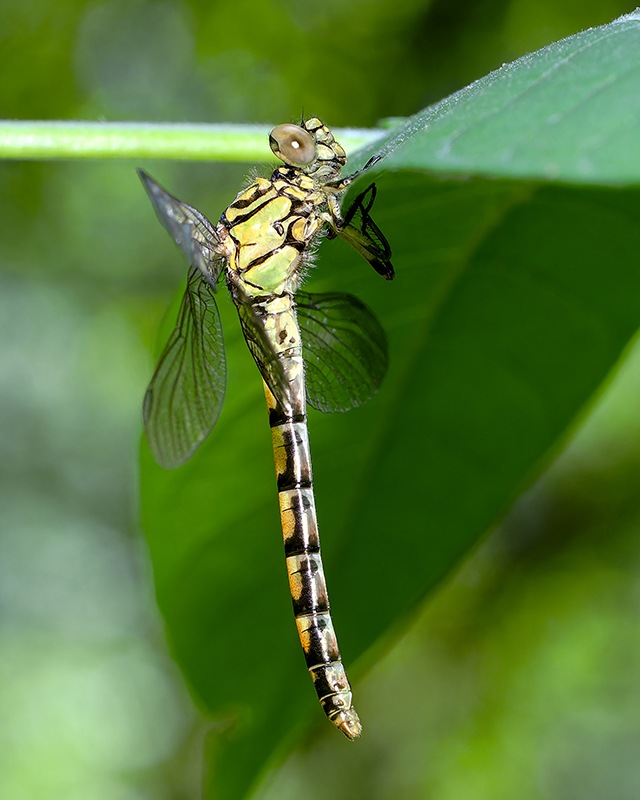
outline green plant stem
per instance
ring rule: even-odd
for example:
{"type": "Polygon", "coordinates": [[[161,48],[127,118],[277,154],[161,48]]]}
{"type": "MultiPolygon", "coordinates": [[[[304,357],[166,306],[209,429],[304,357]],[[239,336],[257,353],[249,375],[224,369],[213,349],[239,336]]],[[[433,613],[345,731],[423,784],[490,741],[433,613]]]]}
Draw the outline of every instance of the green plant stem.
{"type": "MultiPolygon", "coordinates": [[[[254,125],[99,122],[66,121],[0,121],[0,159],[133,158],[151,158],[189,160],[242,161],[271,160],[272,156],[267,145],[268,126],[254,125]]],[[[372,129],[338,129],[335,135],[348,152],[368,143],[382,135],[385,131],[372,129]]]]}

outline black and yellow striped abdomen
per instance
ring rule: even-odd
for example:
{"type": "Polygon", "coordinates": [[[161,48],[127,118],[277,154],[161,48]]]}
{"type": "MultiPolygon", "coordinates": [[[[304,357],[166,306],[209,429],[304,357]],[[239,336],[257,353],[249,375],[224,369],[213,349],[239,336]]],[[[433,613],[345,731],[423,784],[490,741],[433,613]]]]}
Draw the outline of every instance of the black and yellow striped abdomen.
{"type": "Polygon", "coordinates": [[[270,405],[272,434],[286,562],[290,589],[299,637],[320,703],[329,719],[351,740],[361,733],[359,718],[352,705],[352,693],[340,656],[337,640],[330,614],[327,590],[321,557],[314,498],[306,419],[282,420],[277,408],[270,405]]]}
{"type": "Polygon", "coordinates": [[[304,373],[300,336],[293,299],[286,295],[267,302],[269,325],[267,329],[288,377],[287,397],[277,400],[265,383],[265,391],[269,413],[288,578],[298,632],[308,668],[321,704],[328,718],[351,740],[361,733],[359,718],[353,707],[351,689],[340,656],[336,636],[330,614],[329,603],[321,555],[313,488],[313,480],[307,427],[304,373]]]}

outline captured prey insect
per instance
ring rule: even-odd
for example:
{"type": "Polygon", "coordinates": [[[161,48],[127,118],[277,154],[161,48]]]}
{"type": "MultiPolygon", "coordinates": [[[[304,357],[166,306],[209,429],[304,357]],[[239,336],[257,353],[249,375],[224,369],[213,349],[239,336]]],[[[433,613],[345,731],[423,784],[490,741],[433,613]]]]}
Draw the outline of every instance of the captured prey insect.
{"type": "Polygon", "coordinates": [[[183,252],[191,269],[178,319],[146,392],[143,412],[148,441],[159,464],[171,469],[187,460],[215,425],[223,402],[226,374],[222,329],[214,294],[222,273],[237,310],[245,340],[263,378],[271,428],[286,562],[298,633],[318,697],[327,717],[351,740],[362,732],[330,615],[318,535],[306,417],[306,402],[321,411],[343,411],[365,403],[379,387],[387,367],[386,336],[372,312],[353,295],[338,293],[312,294],[298,290],[305,270],[312,262],[314,244],[321,235],[339,236],[351,245],[388,281],[394,277],[389,244],[369,215],[377,192],[374,183],[356,197],[343,218],[339,200],[349,185],[380,158],[372,158],[363,169],[341,179],[338,174],[346,162],[346,153],[320,119],[312,118],[298,125],[282,124],[270,131],[271,150],[285,164],[275,169],[270,179],[258,178],[235,198],[214,226],[203,214],[167,193],[143,171],[138,171],[160,221],[183,252]]]}

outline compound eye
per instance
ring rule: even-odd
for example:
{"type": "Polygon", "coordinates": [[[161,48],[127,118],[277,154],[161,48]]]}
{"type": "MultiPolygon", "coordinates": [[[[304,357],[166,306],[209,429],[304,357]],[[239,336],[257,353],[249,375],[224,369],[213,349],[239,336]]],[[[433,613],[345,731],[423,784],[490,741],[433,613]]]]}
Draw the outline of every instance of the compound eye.
{"type": "Polygon", "coordinates": [[[275,127],[271,132],[269,137],[271,149],[276,156],[288,164],[301,167],[310,165],[317,157],[315,139],[305,130],[299,126],[292,124],[282,124],[275,127]]]}

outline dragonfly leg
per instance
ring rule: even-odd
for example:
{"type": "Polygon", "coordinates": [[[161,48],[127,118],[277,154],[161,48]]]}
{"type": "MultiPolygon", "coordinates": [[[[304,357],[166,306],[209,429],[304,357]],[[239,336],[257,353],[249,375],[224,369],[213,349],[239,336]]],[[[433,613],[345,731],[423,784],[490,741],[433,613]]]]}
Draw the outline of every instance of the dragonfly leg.
{"type": "Polygon", "coordinates": [[[364,173],[380,161],[382,157],[379,155],[375,155],[367,161],[363,168],[341,179],[327,183],[325,187],[340,193],[344,191],[358,178],[364,173]]]}

